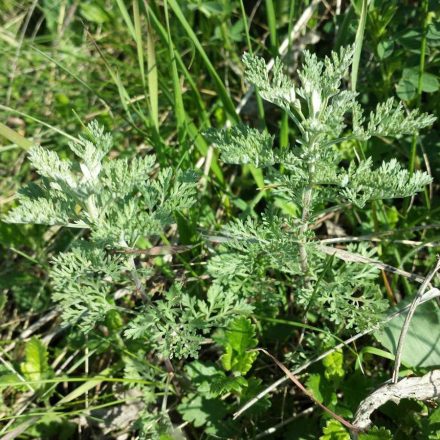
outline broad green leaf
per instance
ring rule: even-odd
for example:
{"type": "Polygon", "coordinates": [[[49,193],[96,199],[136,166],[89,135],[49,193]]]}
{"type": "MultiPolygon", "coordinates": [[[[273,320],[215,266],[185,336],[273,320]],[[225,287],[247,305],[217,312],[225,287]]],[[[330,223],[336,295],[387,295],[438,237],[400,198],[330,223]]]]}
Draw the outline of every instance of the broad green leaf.
{"type": "Polygon", "coordinates": [[[316,400],[323,403],[327,406],[334,407],[337,403],[337,397],[334,382],[328,380],[324,375],[318,373],[314,373],[309,375],[309,377],[306,382],[307,389],[311,391],[316,400]]]}
{"type": "Polygon", "coordinates": [[[253,363],[258,356],[258,352],[248,350],[255,348],[258,342],[258,341],[255,337],[255,327],[250,320],[243,317],[241,317],[232,321],[225,333],[225,352],[221,359],[222,364],[225,370],[244,375],[251,369],[253,363]]]}
{"type": "Polygon", "coordinates": [[[228,393],[233,392],[240,394],[244,388],[246,388],[248,384],[247,380],[243,376],[233,377],[222,376],[218,376],[213,378],[211,385],[211,390],[214,395],[220,395],[228,393]]]}
{"type": "Polygon", "coordinates": [[[107,12],[102,8],[96,4],[81,2],[80,7],[80,12],[83,17],[87,20],[98,24],[102,24],[110,20],[110,18],[107,12]]]}
{"type": "Polygon", "coordinates": [[[425,72],[422,76],[422,91],[429,93],[433,93],[439,90],[439,82],[438,77],[430,73],[425,72]]]}
{"type": "Polygon", "coordinates": [[[231,323],[226,331],[226,336],[229,344],[231,345],[232,349],[239,353],[244,353],[246,350],[254,348],[257,346],[258,341],[255,337],[255,326],[251,323],[250,319],[241,317],[236,319],[231,323]]]}
{"type": "Polygon", "coordinates": [[[225,404],[220,399],[207,399],[199,395],[198,396],[190,395],[188,397],[184,398],[181,404],[179,404],[177,408],[182,417],[185,421],[189,422],[195,427],[199,427],[216,421],[224,416],[227,410],[225,404]]]}
{"type": "MultiPolygon", "coordinates": [[[[410,323],[409,330],[406,337],[402,355],[402,363],[409,367],[418,368],[426,368],[440,365],[440,332],[433,330],[439,328],[440,324],[440,311],[437,305],[433,302],[429,302],[418,307],[410,323]]],[[[388,322],[382,330],[375,333],[374,335],[379,342],[392,353],[395,354],[400,334],[405,317],[405,313],[388,322]]]]}
{"type": "MultiPolygon", "coordinates": [[[[197,389],[198,393],[205,397],[210,398],[215,397],[212,393],[212,388],[214,383],[219,382],[226,378],[225,373],[217,368],[214,364],[210,363],[203,363],[198,361],[194,361],[186,366],[185,371],[192,383],[197,389]]],[[[218,394],[216,391],[214,394],[218,394]]]]}
{"type": "Polygon", "coordinates": [[[315,374],[310,374],[306,384],[307,389],[310,391],[316,400],[322,403],[324,400],[320,390],[321,377],[319,374],[313,373],[315,374]]]}
{"type": "Polygon", "coordinates": [[[379,42],[377,46],[377,51],[378,57],[382,60],[387,58],[393,53],[394,47],[394,41],[392,40],[385,40],[380,42],[379,42]]]}
{"type": "Polygon", "coordinates": [[[417,87],[410,81],[402,77],[399,81],[396,87],[396,92],[399,98],[405,101],[408,101],[412,99],[416,96],[417,91],[417,87]]]}
{"type": "MultiPolygon", "coordinates": [[[[33,338],[26,344],[25,351],[25,361],[21,365],[21,372],[26,379],[30,381],[39,381],[47,378],[51,371],[48,362],[47,348],[38,338],[33,338]]],[[[36,389],[40,387],[43,384],[32,384],[32,387],[36,389]]]]}
{"type": "Polygon", "coordinates": [[[0,385],[3,386],[10,384],[17,385],[15,384],[20,383],[20,376],[16,374],[10,373],[8,374],[0,374],[0,385]]]}
{"type": "MultiPolygon", "coordinates": [[[[399,97],[403,100],[408,100],[412,99],[416,96],[418,88],[419,80],[419,67],[413,67],[411,68],[407,68],[403,70],[401,78],[396,88],[396,91],[399,97]]],[[[436,92],[439,88],[440,84],[437,76],[427,72],[423,72],[421,80],[421,92],[432,93],[436,92]]]]}
{"type": "Polygon", "coordinates": [[[222,364],[226,371],[232,371],[236,373],[245,374],[251,369],[253,363],[258,356],[258,352],[245,352],[241,353],[235,352],[231,346],[227,344],[225,354],[221,358],[222,364]]]}
{"type": "MultiPolygon", "coordinates": [[[[429,423],[432,424],[440,425],[440,407],[433,411],[429,417],[429,423]]],[[[439,427],[440,429],[440,426],[439,427]]]]}
{"type": "Polygon", "coordinates": [[[428,40],[431,47],[438,47],[440,44],[440,23],[437,19],[436,22],[431,23],[428,27],[428,28],[426,36],[428,40]]]}

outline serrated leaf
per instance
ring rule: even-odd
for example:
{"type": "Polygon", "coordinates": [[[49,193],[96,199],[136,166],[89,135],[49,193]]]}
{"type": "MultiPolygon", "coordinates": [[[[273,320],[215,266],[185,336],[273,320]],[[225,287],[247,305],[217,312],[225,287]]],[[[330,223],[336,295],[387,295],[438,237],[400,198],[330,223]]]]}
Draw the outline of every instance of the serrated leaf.
{"type": "Polygon", "coordinates": [[[331,380],[337,380],[343,378],[345,374],[344,365],[344,359],[342,351],[336,351],[325,357],[322,362],[325,368],[325,375],[326,379],[331,380]]]}
{"type": "Polygon", "coordinates": [[[240,317],[231,322],[225,333],[225,340],[224,344],[225,348],[225,352],[221,359],[222,364],[226,371],[231,371],[238,374],[245,375],[251,368],[253,363],[258,356],[258,352],[249,350],[256,347],[258,341],[255,337],[255,327],[250,320],[243,317],[240,317]]]}
{"type": "Polygon", "coordinates": [[[222,376],[218,376],[213,378],[211,385],[211,389],[212,393],[216,396],[228,393],[233,392],[240,394],[244,388],[246,388],[248,384],[247,380],[243,376],[233,377],[228,377],[224,375],[222,376]]]}
{"type": "Polygon", "coordinates": [[[220,383],[224,379],[226,379],[225,373],[217,368],[214,364],[208,363],[203,363],[199,361],[194,361],[186,366],[185,371],[191,381],[197,388],[198,393],[207,398],[211,398],[219,393],[215,387],[215,383],[220,383]]]}
{"type": "Polygon", "coordinates": [[[383,427],[373,427],[372,429],[367,432],[369,433],[361,433],[359,436],[359,440],[391,440],[394,438],[393,437],[390,431],[383,427]]]}
{"type": "Polygon", "coordinates": [[[241,374],[245,375],[251,368],[254,362],[258,355],[258,352],[255,351],[251,352],[239,353],[235,352],[230,345],[227,345],[225,354],[221,358],[222,364],[226,371],[230,371],[241,374]]]}
{"type": "Polygon", "coordinates": [[[258,341],[255,337],[255,327],[248,318],[240,317],[231,322],[231,323],[226,331],[226,337],[228,342],[234,350],[238,353],[244,353],[245,351],[257,347],[258,341]]]}
{"type": "Polygon", "coordinates": [[[350,435],[341,423],[336,420],[331,420],[327,421],[326,425],[323,430],[323,435],[319,437],[319,440],[350,440],[350,435]]]}
{"type": "MultiPolygon", "coordinates": [[[[42,380],[48,377],[51,371],[48,362],[48,355],[46,346],[37,338],[33,338],[25,344],[25,361],[21,363],[20,369],[24,377],[28,380],[33,382],[42,380]]],[[[32,383],[31,385],[35,390],[45,385],[43,384],[36,384],[32,383]]]]}

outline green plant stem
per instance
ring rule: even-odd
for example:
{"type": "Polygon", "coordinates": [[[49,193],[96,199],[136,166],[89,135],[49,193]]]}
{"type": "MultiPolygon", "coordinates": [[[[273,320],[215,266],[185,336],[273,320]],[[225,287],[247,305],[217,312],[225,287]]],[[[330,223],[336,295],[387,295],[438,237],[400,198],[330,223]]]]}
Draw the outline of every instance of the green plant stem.
{"type": "Polygon", "coordinates": [[[302,219],[301,217],[302,224],[300,230],[300,242],[299,246],[300,266],[303,273],[305,277],[305,285],[307,286],[309,283],[308,279],[309,267],[308,261],[307,252],[305,248],[306,240],[306,235],[308,228],[308,224],[312,202],[313,196],[313,177],[315,169],[313,164],[309,164],[309,180],[307,185],[303,193],[302,198],[302,219]]]}

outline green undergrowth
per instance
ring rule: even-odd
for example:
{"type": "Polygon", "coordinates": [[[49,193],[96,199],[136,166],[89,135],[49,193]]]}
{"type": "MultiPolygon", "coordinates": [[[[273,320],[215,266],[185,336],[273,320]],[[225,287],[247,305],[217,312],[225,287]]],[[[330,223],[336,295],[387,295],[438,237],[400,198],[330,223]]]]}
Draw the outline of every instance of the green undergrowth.
{"type": "MultiPolygon", "coordinates": [[[[283,439],[438,439],[440,412],[436,400],[388,402],[373,413],[371,430],[356,434],[350,427],[360,402],[391,378],[405,307],[414,299],[421,280],[436,263],[439,240],[439,108],[440,22],[436,1],[311,2],[306,0],[126,1],[119,0],[19,2],[4,0],[0,7],[0,330],[0,433],[6,438],[283,439]],[[280,366],[294,372],[309,397],[287,378],[273,387],[285,374],[280,366]],[[288,37],[307,7],[313,10],[299,34],[288,37]],[[342,418],[336,421],[319,403],[342,418]],[[363,332],[364,336],[341,343],[363,332]]],[[[440,314],[436,298],[417,307],[405,340],[400,376],[420,376],[440,366],[437,336],[440,314]]]]}

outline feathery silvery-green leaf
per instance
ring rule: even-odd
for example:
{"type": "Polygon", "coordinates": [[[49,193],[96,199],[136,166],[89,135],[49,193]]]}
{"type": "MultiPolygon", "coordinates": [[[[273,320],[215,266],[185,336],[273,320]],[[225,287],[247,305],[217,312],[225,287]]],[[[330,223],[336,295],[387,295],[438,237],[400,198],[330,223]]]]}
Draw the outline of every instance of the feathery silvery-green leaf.
{"type": "MultiPolygon", "coordinates": [[[[375,281],[379,270],[372,266],[349,263],[343,263],[339,261],[321,259],[316,261],[315,270],[316,282],[311,286],[297,290],[299,303],[304,304],[307,308],[311,307],[323,317],[337,326],[342,326],[347,329],[355,328],[361,331],[367,327],[377,323],[387,308],[387,302],[375,281]]],[[[348,251],[372,258],[375,252],[367,249],[366,245],[348,245],[348,251]]]]}
{"type": "Polygon", "coordinates": [[[196,357],[201,344],[203,340],[212,328],[222,326],[237,315],[247,315],[252,311],[252,307],[247,304],[242,300],[236,298],[232,292],[223,291],[220,286],[214,285],[208,290],[207,301],[196,298],[183,291],[181,285],[174,285],[170,291],[166,294],[164,299],[156,302],[153,306],[145,307],[129,325],[124,334],[129,339],[146,339],[151,347],[166,357],[171,358],[175,357],[179,358],[191,356],[196,357]]]}
{"type": "Polygon", "coordinates": [[[388,162],[383,162],[379,168],[373,170],[371,158],[356,166],[352,164],[347,174],[347,181],[346,186],[341,193],[346,199],[354,203],[362,208],[368,200],[408,197],[422,190],[427,185],[432,182],[432,178],[426,173],[417,170],[412,175],[398,163],[396,159],[393,159],[388,162]]]}
{"type": "Polygon", "coordinates": [[[342,80],[347,73],[352,62],[353,52],[353,48],[351,47],[341,48],[339,53],[333,51],[331,56],[321,60],[315,55],[306,50],[304,53],[304,60],[303,65],[298,74],[301,82],[301,86],[298,90],[298,94],[304,98],[307,102],[310,114],[314,115],[318,113],[324,101],[338,93],[342,80]]]}
{"type": "Polygon", "coordinates": [[[275,161],[274,153],[272,149],[273,141],[273,136],[269,135],[266,131],[260,131],[249,127],[245,125],[238,125],[228,129],[219,130],[211,129],[205,132],[208,140],[215,144],[220,151],[222,160],[227,163],[236,164],[252,164],[258,167],[273,165],[275,161]]]}
{"type": "Polygon", "coordinates": [[[122,159],[111,160],[105,163],[104,164],[102,170],[102,181],[105,188],[114,195],[115,198],[122,198],[130,194],[134,191],[138,191],[145,182],[147,178],[151,173],[154,167],[156,158],[153,154],[142,158],[133,158],[132,160],[122,159]]]}
{"type": "Polygon", "coordinates": [[[348,113],[350,113],[356,101],[357,93],[350,91],[344,90],[332,97],[329,102],[328,106],[324,108],[319,119],[321,125],[320,128],[319,133],[325,134],[329,138],[338,138],[347,127],[348,122],[346,117],[348,113]]]}
{"type": "MultiPolygon", "coordinates": [[[[197,175],[193,172],[174,171],[170,168],[164,168],[154,177],[155,156],[136,157],[130,161],[118,158],[109,160],[105,157],[112,147],[112,137],[94,122],[88,125],[86,135],[70,145],[70,149],[78,156],[79,162],[63,160],[54,152],[40,147],[31,148],[30,155],[32,164],[42,178],[21,190],[17,206],[9,212],[6,221],[17,223],[33,223],[83,228],[89,229],[88,240],[70,251],[59,254],[54,260],[50,274],[54,290],[53,297],[60,306],[64,322],[78,328],[84,332],[89,332],[99,323],[104,322],[109,314],[117,309],[114,299],[114,288],[117,283],[126,283],[133,275],[134,260],[126,255],[115,256],[108,252],[134,247],[139,239],[162,235],[167,227],[175,222],[174,213],[191,207],[195,201],[197,175]]],[[[154,310],[163,309],[166,317],[175,309],[159,302],[154,310]]],[[[143,272],[138,270],[136,277],[143,272]]]]}
{"type": "Polygon", "coordinates": [[[227,237],[217,255],[210,259],[208,270],[212,275],[222,283],[227,284],[233,277],[240,278],[250,277],[254,274],[264,276],[272,270],[277,270],[283,273],[296,274],[300,273],[298,261],[298,229],[289,219],[267,215],[259,221],[248,218],[246,221],[238,220],[231,222],[222,229],[222,235],[227,237]]]}
{"type": "Polygon", "coordinates": [[[434,116],[424,113],[420,114],[418,110],[405,111],[401,102],[396,105],[394,99],[391,98],[386,101],[378,104],[376,110],[370,113],[370,118],[366,129],[366,133],[369,137],[373,136],[396,137],[405,134],[412,134],[420,130],[433,124],[436,119],[434,116]]]}
{"type": "Polygon", "coordinates": [[[113,139],[94,122],[88,125],[87,137],[80,137],[80,141],[69,146],[81,160],[77,167],[81,172],[74,173],[74,162],[62,161],[55,152],[38,147],[31,149],[30,156],[32,163],[43,178],[40,183],[32,183],[19,199],[19,206],[9,212],[6,221],[20,223],[33,223],[79,227],[88,227],[91,231],[91,236],[103,245],[119,246],[124,245],[133,246],[139,237],[160,234],[165,227],[174,222],[174,212],[188,208],[194,203],[196,191],[196,174],[187,172],[174,172],[169,168],[162,169],[156,178],[150,177],[156,162],[154,156],[146,156],[142,158],[104,160],[111,147],[113,139]]]}
{"type": "Polygon", "coordinates": [[[103,250],[85,244],[81,247],[76,247],[71,252],[62,253],[54,258],[50,276],[53,288],[53,299],[60,304],[64,323],[76,326],[86,333],[92,330],[97,323],[103,322],[110,311],[116,309],[112,296],[112,285],[120,281],[123,274],[127,269],[127,265],[121,255],[112,257],[103,250]]]}
{"type": "Polygon", "coordinates": [[[270,77],[264,59],[245,52],[242,59],[245,66],[245,78],[257,87],[258,91],[262,98],[279,106],[287,110],[292,105],[296,105],[297,102],[296,97],[294,83],[283,72],[283,64],[279,58],[276,59],[270,77]]]}
{"type": "Polygon", "coordinates": [[[29,151],[29,159],[33,166],[40,175],[49,179],[55,183],[63,182],[68,187],[75,189],[77,186],[77,178],[72,172],[72,163],[69,161],[60,159],[57,153],[54,152],[40,146],[33,146],[29,151]]]}
{"type": "Polygon", "coordinates": [[[83,174],[83,180],[91,184],[98,176],[101,170],[102,160],[110,150],[113,144],[112,136],[108,133],[104,133],[104,128],[99,126],[96,121],[92,121],[87,127],[87,137],[79,136],[80,142],[73,142],[69,144],[70,149],[81,159],[80,163],[80,167],[83,174]]]}

